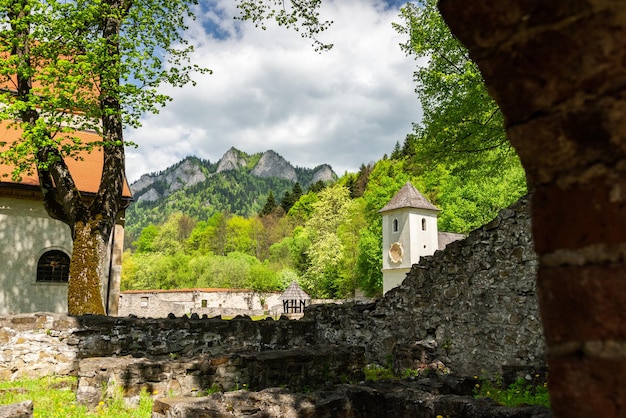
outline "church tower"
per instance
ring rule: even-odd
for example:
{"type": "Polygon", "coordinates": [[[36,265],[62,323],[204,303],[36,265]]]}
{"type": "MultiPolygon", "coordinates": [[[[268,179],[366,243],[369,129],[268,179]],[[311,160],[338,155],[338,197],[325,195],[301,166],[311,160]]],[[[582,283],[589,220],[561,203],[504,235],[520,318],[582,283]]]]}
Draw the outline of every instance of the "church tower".
{"type": "Polygon", "coordinates": [[[439,245],[438,239],[437,216],[439,209],[431,203],[408,181],[379,212],[382,216],[383,252],[383,294],[402,282],[413,265],[419,262],[420,257],[434,254],[439,245]]]}

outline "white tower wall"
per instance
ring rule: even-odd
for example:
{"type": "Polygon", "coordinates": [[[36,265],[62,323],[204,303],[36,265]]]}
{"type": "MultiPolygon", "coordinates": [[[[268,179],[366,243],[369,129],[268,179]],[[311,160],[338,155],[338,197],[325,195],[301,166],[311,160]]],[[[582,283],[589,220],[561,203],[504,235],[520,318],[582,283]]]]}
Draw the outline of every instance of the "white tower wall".
{"type": "Polygon", "coordinates": [[[438,248],[437,212],[429,210],[412,208],[403,208],[383,214],[383,294],[401,283],[413,264],[419,263],[420,257],[432,255],[438,248]],[[397,255],[397,245],[399,245],[402,253],[399,259],[397,255]],[[393,244],[397,244],[394,250],[391,250],[393,244]]]}

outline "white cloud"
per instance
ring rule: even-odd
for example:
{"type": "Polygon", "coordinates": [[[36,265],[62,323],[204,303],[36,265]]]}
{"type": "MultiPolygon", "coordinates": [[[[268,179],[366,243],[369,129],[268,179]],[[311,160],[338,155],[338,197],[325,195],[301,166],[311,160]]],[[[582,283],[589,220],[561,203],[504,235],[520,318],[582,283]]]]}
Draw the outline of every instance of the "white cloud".
{"type": "Polygon", "coordinates": [[[404,40],[391,28],[391,22],[398,21],[398,10],[385,10],[377,0],[324,0],[321,18],[335,21],[330,29],[319,37],[325,42],[334,42],[333,50],[319,54],[314,51],[309,40],[292,31],[270,25],[265,32],[248,22],[239,23],[231,19],[235,12],[232,0],[219,0],[207,15],[229,36],[218,39],[208,34],[197,24],[189,31],[197,46],[194,61],[213,70],[213,75],[197,76],[197,85],[169,91],[174,99],[160,114],[144,117],[142,128],[125,133],[127,138],[139,144],[139,149],[127,149],[127,171],[130,182],[136,180],[141,174],[162,170],[190,154],[216,162],[232,146],[249,153],[273,149],[293,164],[310,168],[326,162],[340,175],[347,171],[356,171],[362,163],[378,160],[411,131],[411,123],[418,121],[421,115],[412,80],[415,61],[403,53],[397,45],[404,40]]]}

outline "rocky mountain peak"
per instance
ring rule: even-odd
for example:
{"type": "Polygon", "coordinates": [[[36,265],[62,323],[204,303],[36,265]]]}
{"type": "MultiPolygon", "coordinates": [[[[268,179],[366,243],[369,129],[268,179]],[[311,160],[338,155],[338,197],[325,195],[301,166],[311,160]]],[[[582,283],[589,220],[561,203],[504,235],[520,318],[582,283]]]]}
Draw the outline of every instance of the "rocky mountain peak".
{"type": "Polygon", "coordinates": [[[231,147],[222,157],[219,161],[216,173],[220,173],[224,171],[239,170],[240,168],[245,167],[247,163],[246,159],[242,157],[242,152],[233,147],[231,147]]]}
{"type": "Polygon", "coordinates": [[[207,177],[194,157],[187,157],[178,164],[167,169],[163,173],[157,174],[146,174],[141,176],[139,180],[135,182],[130,186],[131,190],[135,196],[137,202],[144,201],[154,201],[168,196],[176,191],[185,187],[194,185],[205,181],[207,177]]]}
{"type": "Polygon", "coordinates": [[[323,164],[317,168],[314,173],[313,178],[311,182],[313,184],[319,181],[326,182],[335,180],[336,176],[331,167],[327,164],[323,164]]]}
{"type": "Polygon", "coordinates": [[[296,172],[293,166],[273,150],[270,150],[265,152],[252,170],[251,174],[258,177],[273,177],[286,179],[294,182],[298,181],[296,172]]]}

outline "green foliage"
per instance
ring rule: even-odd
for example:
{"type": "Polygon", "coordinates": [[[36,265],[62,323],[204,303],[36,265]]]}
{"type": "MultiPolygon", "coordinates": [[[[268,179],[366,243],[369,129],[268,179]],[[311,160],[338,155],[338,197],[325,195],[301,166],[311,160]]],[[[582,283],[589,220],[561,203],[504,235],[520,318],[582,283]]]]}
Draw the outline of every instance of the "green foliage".
{"type": "Polygon", "coordinates": [[[498,176],[491,176],[486,173],[482,175],[476,174],[464,177],[446,174],[444,169],[439,170],[440,175],[436,179],[431,177],[433,184],[428,185],[437,191],[435,202],[442,210],[438,219],[439,230],[467,233],[491,221],[502,208],[506,207],[521,197],[526,191],[526,179],[524,170],[518,166],[514,165],[507,167],[502,167],[498,176]]]}
{"type": "Polygon", "coordinates": [[[281,201],[281,205],[285,212],[289,212],[289,211],[300,198],[303,193],[300,185],[297,181],[293,187],[291,191],[286,191],[281,201]]]}
{"type": "Polygon", "coordinates": [[[345,248],[339,237],[339,227],[349,222],[348,216],[350,212],[350,208],[353,203],[350,199],[348,189],[338,185],[324,189],[319,193],[317,202],[313,203],[313,211],[310,218],[305,222],[305,228],[311,244],[306,251],[308,262],[306,273],[304,277],[304,285],[314,298],[326,298],[339,296],[339,286],[341,279],[340,266],[345,248]]]}
{"type": "Polygon", "coordinates": [[[358,246],[358,255],[356,268],[357,270],[357,287],[361,289],[367,296],[381,296],[383,287],[382,268],[382,227],[377,234],[375,225],[371,225],[361,233],[358,246]]]}
{"type": "Polygon", "coordinates": [[[74,156],[78,150],[90,150],[95,146],[122,146],[123,139],[114,132],[108,131],[108,123],[102,123],[113,115],[125,126],[138,127],[140,118],[147,112],[155,113],[171,99],[158,88],[162,85],[182,86],[192,81],[190,74],[196,72],[205,73],[210,71],[188,62],[188,58],[193,49],[183,36],[186,29],[185,20],[192,17],[192,8],[196,2],[174,1],[163,4],[151,1],[139,2],[128,5],[110,1],[63,2],[30,0],[10,8],[8,2],[0,11],[4,30],[0,51],[7,58],[0,61],[2,80],[19,92],[20,100],[15,100],[14,91],[0,94],[2,109],[0,119],[21,125],[25,132],[20,141],[12,144],[0,156],[0,161],[13,163],[16,168],[15,176],[35,162],[41,168],[48,167],[54,161],[43,158],[38,151],[45,147],[52,147],[62,156],[74,156]],[[73,133],[86,130],[94,131],[104,139],[99,143],[84,143],[73,133]],[[15,73],[31,81],[29,91],[22,90],[9,79],[15,73]],[[18,44],[28,49],[28,55],[20,56],[14,48],[18,44]],[[75,117],[79,113],[85,117],[75,117]]]}
{"type": "Polygon", "coordinates": [[[135,248],[138,253],[153,252],[157,251],[155,244],[155,240],[159,233],[159,229],[154,225],[147,225],[141,232],[139,237],[135,243],[135,248]]]}
{"type": "Polygon", "coordinates": [[[58,418],[83,418],[101,416],[113,416],[123,418],[138,418],[151,416],[153,402],[151,397],[146,391],[141,391],[139,404],[136,408],[127,406],[120,395],[102,401],[93,411],[89,411],[86,406],[79,404],[76,400],[75,391],[77,387],[77,378],[72,376],[56,377],[49,376],[38,379],[24,379],[10,382],[6,381],[0,383],[0,404],[4,405],[29,400],[33,401],[34,409],[33,413],[35,417],[58,418]]]}
{"type": "Polygon", "coordinates": [[[488,165],[495,171],[503,164],[509,165],[518,158],[506,138],[502,115],[494,101],[489,96],[478,68],[469,58],[467,50],[451,33],[439,13],[435,0],[421,0],[417,3],[408,3],[400,10],[404,25],[393,24],[397,31],[409,38],[402,46],[405,52],[416,57],[420,62],[414,75],[424,115],[421,123],[416,126],[416,135],[408,137],[407,141],[419,160],[431,163],[444,162],[461,170],[474,167],[488,165]]]}
{"type": "MultiPolygon", "coordinates": [[[[153,202],[143,201],[132,204],[126,211],[127,226],[125,236],[125,246],[131,246],[137,239],[142,229],[151,224],[155,225],[163,223],[172,213],[181,212],[194,219],[203,220],[208,219],[217,213],[225,213],[247,217],[254,216],[260,212],[264,203],[264,196],[268,196],[271,191],[274,196],[280,195],[293,188],[293,183],[285,179],[255,177],[244,171],[228,171],[211,176],[205,181],[190,187],[186,187],[153,202]]],[[[143,193],[139,193],[135,198],[139,198],[143,193]]]]}
{"type": "Polygon", "coordinates": [[[273,20],[280,26],[301,31],[301,36],[312,40],[316,51],[330,50],[333,44],[326,44],[318,40],[317,36],[322,32],[329,28],[332,22],[320,20],[318,11],[321,4],[321,0],[292,0],[288,1],[280,0],[242,0],[237,6],[241,12],[239,19],[252,21],[256,26],[266,30],[266,22],[273,20]]]}
{"type": "Polygon", "coordinates": [[[364,369],[365,381],[371,381],[388,380],[397,379],[397,377],[389,367],[385,367],[378,365],[372,364],[368,364],[364,369]]]}
{"type": "Polygon", "coordinates": [[[317,193],[313,192],[309,192],[306,194],[301,196],[294,204],[288,212],[289,216],[295,219],[297,222],[302,223],[306,222],[310,217],[313,211],[314,204],[318,201],[318,197],[317,193]]]}
{"type": "Polygon", "coordinates": [[[136,253],[131,255],[126,252],[123,263],[123,271],[122,286],[123,290],[144,289],[206,288],[231,288],[250,289],[263,292],[268,291],[281,290],[285,288],[280,272],[273,270],[269,263],[262,263],[254,256],[234,251],[225,256],[195,253],[193,256],[180,251],[172,254],[154,253],[136,253]]]}
{"type": "Polygon", "coordinates": [[[508,406],[533,405],[540,405],[550,408],[550,398],[546,383],[536,385],[521,378],[506,388],[502,388],[501,382],[498,379],[495,383],[488,380],[482,380],[476,384],[475,393],[475,398],[490,398],[503,405],[508,406]]]}
{"type": "Polygon", "coordinates": [[[262,209],[259,213],[260,216],[263,216],[271,214],[277,207],[278,206],[275,199],[273,192],[274,191],[270,191],[265,204],[262,209]]]}

